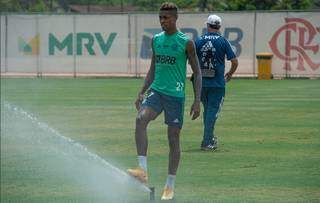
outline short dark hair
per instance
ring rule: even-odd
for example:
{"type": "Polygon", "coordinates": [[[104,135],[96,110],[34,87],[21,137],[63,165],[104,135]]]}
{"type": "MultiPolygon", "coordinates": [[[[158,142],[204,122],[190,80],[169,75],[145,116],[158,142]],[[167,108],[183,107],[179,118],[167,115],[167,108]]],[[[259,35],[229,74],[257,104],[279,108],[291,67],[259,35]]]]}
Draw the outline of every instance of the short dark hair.
{"type": "Polygon", "coordinates": [[[207,24],[210,28],[219,30],[221,26],[219,25],[214,25],[207,23],[207,24]]]}
{"type": "Polygon", "coordinates": [[[178,8],[176,4],[171,2],[166,2],[162,3],[162,4],[160,8],[160,11],[167,11],[175,15],[177,15],[178,11],[178,8]]]}

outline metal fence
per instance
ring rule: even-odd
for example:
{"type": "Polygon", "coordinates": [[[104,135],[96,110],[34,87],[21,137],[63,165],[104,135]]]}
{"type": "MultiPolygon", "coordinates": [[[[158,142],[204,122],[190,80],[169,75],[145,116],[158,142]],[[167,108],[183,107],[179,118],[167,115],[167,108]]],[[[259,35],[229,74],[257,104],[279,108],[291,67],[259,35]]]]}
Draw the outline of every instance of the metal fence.
{"type": "MultiPolygon", "coordinates": [[[[145,75],[150,65],[151,49],[151,39],[153,35],[161,31],[157,14],[122,13],[118,14],[61,15],[53,14],[1,14],[1,76],[71,76],[75,77],[82,76],[133,76],[137,77],[145,75]]],[[[235,76],[256,77],[258,72],[256,60],[256,54],[260,52],[269,52],[273,54],[272,65],[272,76],[277,77],[320,77],[320,17],[319,12],[222,12],[217,13],[222,19],[221,35],[229,40],[239,59],[239,67],[235,76]]],[[[205,21],[209,13],[180,13],[177,24],[179,29],[194,39],[205,32],[205,21]]],[[[191,73],[190,66],[187,74],[191,73]]],[[[231,66],[226,62],[226,67],[231,66]]]]}

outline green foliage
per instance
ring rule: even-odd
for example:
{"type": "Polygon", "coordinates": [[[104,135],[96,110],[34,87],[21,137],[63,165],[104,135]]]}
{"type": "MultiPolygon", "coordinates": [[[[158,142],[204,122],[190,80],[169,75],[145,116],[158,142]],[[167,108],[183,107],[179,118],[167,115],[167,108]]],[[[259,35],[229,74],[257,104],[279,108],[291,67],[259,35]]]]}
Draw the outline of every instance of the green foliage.
{"type": "Polygon", "coordinates": [[[19,0],[1,0],[0,3],[0,11],[3,12],[8,12],[19,11],[23,11],[23,10],[19,2],[19,0]]]}
{"type": "Polygon", "coordinates": [[[246,4],[243,2],[246,0],[239,0],[241,1],[237,0],[231,0],[227,2],[227,6],[228,10],[241,10],[245,9],[246,4]]]}
{"type": "Polygon", "coordinates": [[[162,0],[152,0],[154,1],[146,0],[136,0],[135,2],[134,0],[134,5],[138,7],[140,9],[138,10],[145,11],[158,11],[160,6],[163,2],[162,0]]]}
{"type": "MultiPolygon", "coordinates": [[[[289,10],[310,9],[314,8],[316,9],[320,7],[320,0],[172,0],[172,2],[176,3],[180,10],[181,11],[200,11],[204,12],[213,11],[225,11],[230,10],[230,11],[253,10],[289,10]]],[[[122,4],[131,6],[136,7],[138,11],[149,11],[156,12],[164,1],[165,0],[152,0],[154,1],[146,0],[63,0],[65,1],[57,0],[0,0],[0,11],[11,12],[41,12],[49,10],[49,5],[51,1],[55,2],[57,4],[63,2],[70,4],[93,5],[100,5],[113,6],[122,4]]]]}
{"type": "Polygon", "coordinates": [[[313,3],[312,7],[315,8],[320,9],[320,0],[314,0],[313,3]]]}
{"type": "Polygon", "coordinates": [[[279,0],[281,1],[277,1],[277,3],[271,8],[277,10],[279,9],[284,10],[292,10],[307,9],[311,8],[311,7],[313,4],[312,0],[279,0]]]}
{"type": "Polygon", "coordinates": [[[29,1],[23,0],[2,0],[0,4],[0,11],[3,12],[45,12],[50,10],[49,5],[48,7],[48,2],[43,0],[27,0],[29,1]]]}
{"type": "MultiPolygon", "coordinates": [[[[70,4],[74,4],[87,5],[87,4],[94,5],[98,4],[107,5],[113,5],[120,4],[121,2],[121,0],[68,0],[69,5],[70,4]]],[[[123,2],[127,2],[129,1],[123,0],[123,2]]]]}
{"type": "Polygon", "coordinates": [[[227,7],[227,5],[225,1],[213,0],[201,0],[197,2],[198,7],[197,10],[198,11],[214,11],[212,10],[218,11],[222,11],[226,9],[227,7]]]}
{"type": "Polygon", "coordinates": [[[189,10],[194,8],[197,7],[197,2],[196,2],[193,0],[178,0],[175,2],[180,10],[180,8],[183,9],[181,8],[185,9],[189,9],[189,10]]]}
{"type": "Polygon", "coordinates": [[[231,1],[227,1],[227,9],[225,10],[268,10],[272,9],[273,6],[277,4],[278,0],[229,0],[231,1]]]}
{"type": "Polygon", "coordinates": [[[50,10],[49,8],[43,1],[39,0],[37,2],[37,3],[30,5],[28,10],[31,12],[45,12],[50,10]]]}

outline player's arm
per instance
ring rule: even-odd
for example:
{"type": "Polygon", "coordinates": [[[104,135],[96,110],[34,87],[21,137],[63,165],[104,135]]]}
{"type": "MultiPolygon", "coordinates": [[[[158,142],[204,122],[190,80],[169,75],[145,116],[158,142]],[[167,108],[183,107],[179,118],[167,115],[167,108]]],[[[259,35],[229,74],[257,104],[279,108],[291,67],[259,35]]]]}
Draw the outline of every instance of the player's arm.
{"type": "Polygon", "coordinates": [[[227,60],[230,60],[231,62],[231,67],[229,71],[225,75],[225,81],[227,82],[231,80],[232,76],[236,70],[238,66],[238,60],[234,52],[231,47],[231,45],[229,41],[225,39],[226,49],[226,54],[227,60]]]}
{"type": "Polygon", "coordinates": [[[143,101],[145,92],[148,90],[154,79],[155,69],[155,58],[153,44],[153,39],[152,37],[151,43],[152,47],[152,51],[151,64],[146,76],[144,83],[144,84],[138,94],[138,96],[135,102],[136,109],[139,110],[140,108],[141,102],[143,101]]]}
{"type": "Polygon", "coordinates": [[[194,102],[191,107],[190,115],[192,115],[192,120],[196,119],[200,114],[200,99],[202,83],[202,78],[199,64],[198,59],[196,53],[195,46],[192,40],[190,40],[188,41],[186,49],[189,62],[190,65],[193,72],[194,82],[194,89],[193,87],[194,93],[194,102]]]}
{"type": "Polygon", "coordinates": [[[225,78],[226,82],[230,81],[232,77],[232,76],[236,70],[238,66],[238,59],[236,58],[234,58],[230,60],[231,62],[231,67],[229,71],[225,74],[225,78]]]}

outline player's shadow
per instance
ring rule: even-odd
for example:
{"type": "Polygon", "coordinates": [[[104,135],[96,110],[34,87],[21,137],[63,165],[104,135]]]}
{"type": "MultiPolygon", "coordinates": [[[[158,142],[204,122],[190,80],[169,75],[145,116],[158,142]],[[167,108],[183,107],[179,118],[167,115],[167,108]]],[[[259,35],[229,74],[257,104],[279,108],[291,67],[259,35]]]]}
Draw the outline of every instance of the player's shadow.
{"type": "Polygon", "coordinates": [[[208,151],[202,150],[199,148],[192,148],[188,149],[182,150],[183,153],[223,153],[230,152],[230,150],[223,149],[219,149],[219,148],[215,150],[211,151],[210,150],[208,151]]]}
{"type": "Polygon", "coordinates": [[[192,149],[187,149],[181,151],[183,152],[189,153],[196,152],[204,152],[199,148],[190,148],[192,149]]]}

